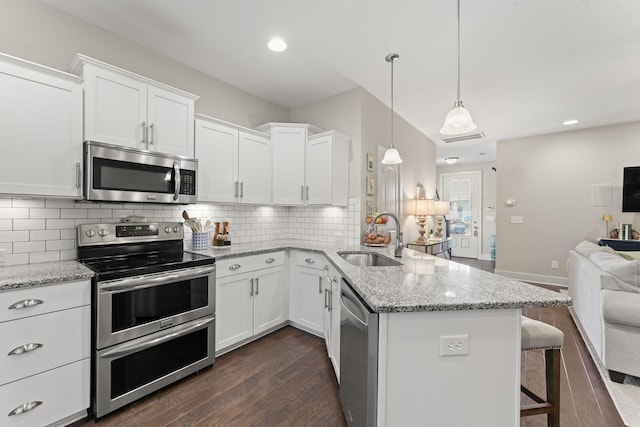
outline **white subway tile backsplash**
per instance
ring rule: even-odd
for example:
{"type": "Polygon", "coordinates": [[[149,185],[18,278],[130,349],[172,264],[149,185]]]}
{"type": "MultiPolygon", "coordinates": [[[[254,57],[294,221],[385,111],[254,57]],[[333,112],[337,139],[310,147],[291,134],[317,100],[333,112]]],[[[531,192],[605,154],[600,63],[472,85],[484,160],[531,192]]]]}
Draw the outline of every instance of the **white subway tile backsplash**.
{"type": "Polygon", "coordinates": [[[15,208],[44,208],[45,204],[45,200],[43,199],[13,199],[12,206],[15,208]]]}
{"type": "Polygon", "coordinates": [[[71,250],[61,250],[60,253],[60,259],[61,261],[68,260],[72,260],[77,259],[77,252],[76,248],[71,250]]]}
{"type": "Polygon", "coordinates": [[[64,208],[60,209],[60,218],[87,218],[88,214],[87,213],[88,210],[85,208],[64,208]]]}
{"type": "Polygon", "coordinates": [[[41,252],[45,251],[45,241],[33,241],[31,242],[17,242],[13,243],[13,253],[22,253],[37,252],[41,252]]]}
{"type": "Polygon", "coordinates": [[[29,241],[29,231],[0,231],[0,242],[12,242],[29,241]]]}
{"type": "Polygon", "coordinates": [[[0,231],[12,230],[13,228],[13,221],[10,219],[0,219],[0,231]]]}
{"type": "Polygon", "coordinates": [[[12,251],[13,243],[9,242],[3,242],[5,243],[0,243],[0,251],[4,251],[6,255],[12,253],[12,251]]]}
{"type": "Polygon", "coordinates": [[[62,229],[64,230],[60,230],[60,239],[76,239],[77,237],[77,233],[76,229],[62,229]]]}
{"type": "Polygon", "coordinates": [[[72,219],[47,219],[46,222],[46,229],[63,229],[74,228],[75,226],[75,221],[72,219]]]}
{"type": "Polygon", "coordinates": [[[50,219],[51,218],[60,218],[60,208],[29,208],[29,218],[35,219],[40,218],[50,219]]]}
{"type": "Polygon", "coordinates": [[[107,209],[101,208],[99,209],[94,209],[88,210],[88,218],[111,218],[113,215],[113,210],[111,209],[107,209]]]}
{"type": "Polygon", "coordinates": [[[54,261],[60,261],[60,251],[53,251],[51,252],[33,252],[29,253],[29,263],[49,262],[54,261]]]}
{"type": "Polygon", "coordinates": [[[29,232],[30,236],[29,241],[38,241],[43,240],[41,241],[49,240],[60,239],[61,234],[61,230],[31,230],[29,232]]]}
{"type": "Polygon", "coordinates": [[[68,199],[46,199],[45,202],[45,207],[50,208],[64,208],[71,209],[75,207],[77,201],[68,199]]]}
{"type": "Polygon", "coordinates": [[[11,265],[28,264],[29,262],[29,254],[27,253],[23,253],[21,254],[5,254],[4,258],[5,262],[4,265],[7,266],[11,265]]]}
{"type": "Polygon", "coordinates": [[[45,219],[14,219],[13,222],[13,230],[41,230],[45,229],[45,219]]]}
{"type": "Polygon", "coordinates": [[[68,240],[52,240],[46,242],[46,251],[61,250],[70,250],[76,247],[76,239],[70,239],[68,240]]]}
{"type": "Polygon", "coordinates": [[[2,207],[0,210],[0,218],[6,219],[25,218],[29,218],[29,208],[20,208],[2,207]]]}
{"type": "Polygon", "coordinates": [[[0,208],[9,207],[13,206],[12,205],[12,199],[8,198],[0,198],[0,208]]]}

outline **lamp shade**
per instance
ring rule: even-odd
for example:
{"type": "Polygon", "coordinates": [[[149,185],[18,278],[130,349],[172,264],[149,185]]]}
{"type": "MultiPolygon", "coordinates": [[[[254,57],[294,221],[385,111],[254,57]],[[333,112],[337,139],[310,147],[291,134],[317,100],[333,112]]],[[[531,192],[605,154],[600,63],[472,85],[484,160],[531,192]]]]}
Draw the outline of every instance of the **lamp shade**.
{"type": "Polygon", "coordinates": [[[381,161],[382,164],[398,164],[402,163],[402,160],[398,151],[398,150],[391,146],[386,151],[382,160],[381,161]]]}
{"type": "Polygon", "coordinates": [[[449,213],[449,202],[445,201],[435,201],[435,215],[448,215],[449,213]]]}
{"type": "Polygon", "coordinates": [[[453,108],[449,112],[446,117],[443,126],[440,131],[441,134],[446,135],[458,135],[473,131],[478,127],[473,121],[469,112],[464,106],[461,101],[456,101],[453,108]]]}
{"type": "Polygon", "coordinates": [[[431,199],[416,199],[415,208],[413,214],[416,216],[423,216],[434,215],[435,211],[435,201],[431,199]]]}
{"type": "Polygon", "coordinates": [[[602,218],[603,221],[608,222],[612,221],[612,216],[609,214],[604,214],[602,218]]]}

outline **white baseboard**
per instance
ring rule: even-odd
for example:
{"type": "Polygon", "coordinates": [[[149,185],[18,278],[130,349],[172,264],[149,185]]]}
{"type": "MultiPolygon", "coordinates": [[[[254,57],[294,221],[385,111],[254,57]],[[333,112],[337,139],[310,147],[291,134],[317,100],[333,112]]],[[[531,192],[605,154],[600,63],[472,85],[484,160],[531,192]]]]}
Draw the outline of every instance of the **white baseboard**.
{"type": "Polygon", "coordinates": [[[568,279],[563,277],[540,275],[526,273],[501,270],[496,269],[495,273],[506,277],[515,279],[523,281],[555,286],[563,288],[568,288],[568,279]]]}
{"type": "Polygon", "coordinates": [[[492,259],[490,254],[483,254],[485,253],[478,255],[478,259],[481,260],[491,261],[492,259]]]}

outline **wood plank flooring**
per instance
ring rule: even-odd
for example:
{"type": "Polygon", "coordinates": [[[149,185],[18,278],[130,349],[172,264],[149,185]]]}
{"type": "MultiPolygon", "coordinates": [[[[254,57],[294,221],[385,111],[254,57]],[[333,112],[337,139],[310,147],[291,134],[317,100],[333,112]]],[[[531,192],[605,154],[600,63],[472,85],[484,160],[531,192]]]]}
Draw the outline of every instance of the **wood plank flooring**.
{"type": "MultiPolygon", "coordinates": [[[[265,426],[307,426],[340,427],[345,425],[339,398],[337,383],[322,340],[291,327],[287,327],[216,359],[215,368],[204,370],[115,412],[96,422],[88,419],[74,423],[73,427],[88,426],[200,426],[265,426]]],[[[559,327],[565,335],[562,353],[561,427],[620,427],[624,426],[566,307],[524,310],[523,314],[559,327]]],[[[542,393],[544,389],[543,351],[529,351],[522,354],[522,381],[534,392],[542,393]]],[[[522,419],[521,427],[546,426],[546,416],[540,415],[522,419]]],[[[455,261],[493,272],[492,262],[454,258],[455,261]]]]}

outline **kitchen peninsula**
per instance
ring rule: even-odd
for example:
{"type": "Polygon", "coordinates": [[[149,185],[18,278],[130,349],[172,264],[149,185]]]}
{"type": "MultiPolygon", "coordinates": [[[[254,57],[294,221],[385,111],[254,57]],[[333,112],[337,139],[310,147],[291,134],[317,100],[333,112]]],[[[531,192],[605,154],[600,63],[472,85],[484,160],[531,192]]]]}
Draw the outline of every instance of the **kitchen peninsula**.
{"type": "MultiPolygon", "coordinates": [[[[404,249],[402,258],[393,258],[403,265],[379,267],[357,267],[344,260],[338,252],[367,250],[392,258],[392,249],[363,247],[358,245],[341,247],[292,240],[234,246],[203,251],[215,257],[220,269],[222,260],[281,251],[301,251],[321,254],[338,270],[360,297],[379,317],[377,408],[377,426],[422,425],[429,419],[429,425],[446,426],[476,425],[481,426],[519,426],[520,378],[520,309],[530,307],[551,307],[571,304],[570,298],[555,292],[408,249],[404,249]],[[467,336],[468,340],[467,355],[442,356],[441,337],[467,336]]],[[[290,254],[289,263],[295,263],[290,254]]]]}

